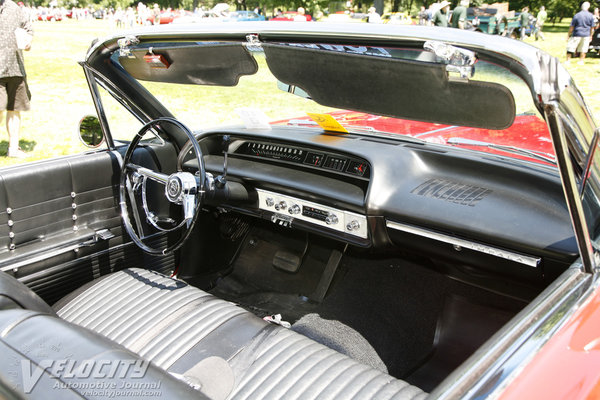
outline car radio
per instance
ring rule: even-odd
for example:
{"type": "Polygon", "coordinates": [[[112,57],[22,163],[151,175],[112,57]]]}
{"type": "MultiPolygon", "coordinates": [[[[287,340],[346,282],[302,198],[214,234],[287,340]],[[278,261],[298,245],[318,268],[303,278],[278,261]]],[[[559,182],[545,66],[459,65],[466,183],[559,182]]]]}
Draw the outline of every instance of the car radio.
{"type": "Polygon", "coordinates": [[[272,221],[281,225],[289,226],[294,219],[298,219],[338,231],[365,239],[368,237],[366,216],[342,210],[341,210],[289,196],[260,189],[257,189],[260,209],[273,212],[272,221]]]}

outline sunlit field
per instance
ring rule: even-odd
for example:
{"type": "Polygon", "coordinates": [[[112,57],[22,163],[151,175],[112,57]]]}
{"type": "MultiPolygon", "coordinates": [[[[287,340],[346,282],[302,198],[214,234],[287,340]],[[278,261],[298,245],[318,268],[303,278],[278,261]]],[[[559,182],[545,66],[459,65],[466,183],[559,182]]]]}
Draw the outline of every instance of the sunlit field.
{"type": "MultiPolygon", "coordinates": [[[[34,22],[35,35],[32,50],[25,53],[28,81],[32,95],[32,110],[22,114],[21,146],[29,156],[25,161],[5,158],[8,139],[3,120],[0,126],[0,166],[80,152],[86,150],[79,142],[77,135],[78,122],[86,114],[95,113],[82,68],[76,63],[82,59],[92,40],[111,33],[109,23],[101,20],[75,21],[67,19],[59,22],[34,22]]],[[[588,57],[585,65],[581,66],[574,62],[567,67],[585,97],[597,120],[600,120],[600,89],[597,84],[600,73],[600,59],[596,55],[588,57]]],[[[562,24],[553,26],[549,23],[545,28],[546,41],[536,41],[532,38],[526,38],[527,42],[544,50],[564,61],[565,57],[566,33],[569,24],[565,20],[562,24]]],[[[223,104],[236,104],[235,96],[231,90],[210,88],[213,98],[218,95],[223,104]]],[[[303,103],[299,102],[297,116],[302,116],[306,110],[302,107],[303,103]]],[[[202,103],[195,102],[194,108],[202,116],[202,103]]],[[[267,110],[278,106],[272,102],[263,106],[267,110]]],[[[261,104],[253,104],[254,107],[261,108],[261,104]]],[[[292,115],[295,110],[288,110],[292,115]]]]}

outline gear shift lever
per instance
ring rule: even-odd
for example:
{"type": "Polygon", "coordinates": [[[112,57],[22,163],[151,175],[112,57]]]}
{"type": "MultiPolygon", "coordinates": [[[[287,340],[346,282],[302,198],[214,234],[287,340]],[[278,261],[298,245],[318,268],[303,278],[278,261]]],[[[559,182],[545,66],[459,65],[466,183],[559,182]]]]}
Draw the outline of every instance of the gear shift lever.
{"type": "Polygon", "coordinates": [[[224,188],[227,182],[227,174],[228,154],[228,150],[230,142],[230,135],[223,135],[222,140],[222,144],[224,156],[223,174],[218,176],[215,180],[215,186],[220,189],[224,188]]]}

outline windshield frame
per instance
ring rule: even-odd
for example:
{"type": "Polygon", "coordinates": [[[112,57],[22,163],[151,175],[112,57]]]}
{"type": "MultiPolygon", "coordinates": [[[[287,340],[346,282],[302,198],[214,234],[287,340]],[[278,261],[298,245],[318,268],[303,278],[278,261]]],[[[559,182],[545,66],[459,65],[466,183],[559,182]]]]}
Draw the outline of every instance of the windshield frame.
{"type": "MultiPolygon", "coordinates": [[[[428,40],[436,40],[477,53],[479,58],[500,65],[523,79],[530,89],[533,102],[548,123],[559,163],[559,169],[572,218],[578,236],[587,232],[576,227],[587,226],[578,187],[592,136],[585,133],[595,132],[596,124],[578,89],[566,70],[555,58],[532,46],[506,38],[479,35],[454,29],[439,29],[431,27],[377,26],[371,23],[353,27],[346,24],[298,24],[266,22],[248,22],[234,25],[214,24],[183,25],[147,28],[132,32],[126,35],[120,34],[98,41],[91,46],[86,56],[85,64],[97,71],[121,91],[124,98],[137,106],[150,118],[156,118],[170,114],[159,101],[126,74],[122,68],[108,60],[113,53],[125,50],[133,42],[139,43],[161,41],[219,40],[236,41],[247,47],[255,47],[265,43],[294,42],[325,42],[355,45],[388,45],[419,48],[428,40]],[[573,124],[577,129],[568,128],[573,124]]],[[[590,244],[580,247],[581,252],[586,254],[584,258],[585,271],[592,272],[595,268],[592,254],[591,239],[589,235],[580,242],[590,244]]],[[[184,142],[184,138],[175,138],[179,142],[184,142]]]]}

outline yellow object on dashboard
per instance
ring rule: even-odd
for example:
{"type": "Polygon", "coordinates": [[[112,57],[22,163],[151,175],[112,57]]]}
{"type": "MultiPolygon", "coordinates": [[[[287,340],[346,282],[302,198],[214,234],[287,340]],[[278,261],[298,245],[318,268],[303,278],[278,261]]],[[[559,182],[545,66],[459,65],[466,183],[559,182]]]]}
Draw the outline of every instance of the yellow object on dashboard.
{"type": "Polygon", "coordinates": [[[328,114],[307,113],[309,117],[314,120],[317,124],[323,128],[324,130],[337,132],[348,133],[348,132],[335,118],[328,114]]]}

